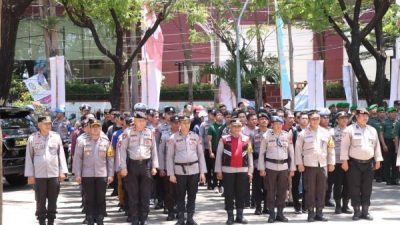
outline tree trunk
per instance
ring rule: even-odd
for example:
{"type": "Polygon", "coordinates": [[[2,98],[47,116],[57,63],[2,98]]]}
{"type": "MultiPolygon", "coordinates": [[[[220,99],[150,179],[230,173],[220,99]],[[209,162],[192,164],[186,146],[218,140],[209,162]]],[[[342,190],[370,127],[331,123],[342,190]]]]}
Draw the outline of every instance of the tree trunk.
{"type": "Polygon", "coordinates": [[[116,110],[120,110],[121,92],[123,78],[125,71],[123,71],[122,66],[123,65],[117,64],[115,63],[115,69],[112,88],[110,98],[111,107],[116,110]]]}
{"type": "Polygon", "coordinates": [[[0,68],[0,81],[0,105],[5,105],[9,94],[14,63],[15,48],[18,28],[20,19],[20,17],[24,11],[29,5],[32,1],[23,0],[13,4],[8,1],[3,0],[1,10],[1,31],[0,68]]]}
{"type": "Polygon", "coordinates": [[[290,102],[290,109],[293,110],[294,110],[295,106],[295,100],[294,81],[294,77],[293,64],[294,60],[293,56],[294,50],[293,44],[292,27],[291,21],[289,19],[288,24],[288,30],[289,48],[289,63],[290,79],[290,83],[291,95],[292,99],[290,102]]]}
{"type": "MultiPolygon", "coordinates": [[[[258,16],[257,18],[257,13],[255,13],[255,17],[256,37],[257,57],[257,62],[261,64],[262,64],[263,53],[264,49],[263,50],[262,46],[263,45],[260,32],[261,26],[259,23],[258,16]]],[[[262,85],[262,75],[260,74],[259,76],[254,79],[255,85],[254,83],[255,97],[255,103],[256,109],[257,109],[263,105],[263,101],[262,90],[263,86],[262,85]]]]}
{"type": "Polygon", "coordinates": [[[39,9],[41,19],[45,22],[43,24],[43,29],[45,44],[46,59],[48,60],[49,58],[54,56],[58,54],[57,37],[57,28],[55,24],[50,24],[49,17],[56,17],[56,10],[55,6],[56,6],[52,0],[40,0],[39,3],[42,6],[39,9]]]}

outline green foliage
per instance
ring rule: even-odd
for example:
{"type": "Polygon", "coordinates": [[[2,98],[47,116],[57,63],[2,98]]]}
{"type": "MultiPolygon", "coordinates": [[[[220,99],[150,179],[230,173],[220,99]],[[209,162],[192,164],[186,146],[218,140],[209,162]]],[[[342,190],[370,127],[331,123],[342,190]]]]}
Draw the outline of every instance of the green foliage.
{"type": "Polygon", "coordinates": [[[75,100],[105,100],[109,98],[109,94],[111,90],[111,86],[113,86],[109,83],[102,84],[86,83],[81,81],[75,80],[77,81],[70,81],[66,83],[66,100],[70,100],[68,101],[75,100]]]}
{"type": "Polygon", "coordinates": [[[9,96],[8,101],[12,103],[14,105],[19,107],[27,105],[29,105],[32,103],[33,99],[21,77],[16,73],[15,72],[12,76],[11,87],[9,92],[9,96]]]}
{"type": "MultiPolygon", "coordinates": [[[[175,86],[163,86],[161,89],[160,100],[163,101],[167,101],[182,100],[187,101],[188,97],[188,84],[179,84],[175,86]]],[[[214,86],[211,84],[203,84],[199,83],[201,84],[193,84],[193,94],[194,100],[213,100],[214,96],[214,90],[213,92],[214,86]]]]}

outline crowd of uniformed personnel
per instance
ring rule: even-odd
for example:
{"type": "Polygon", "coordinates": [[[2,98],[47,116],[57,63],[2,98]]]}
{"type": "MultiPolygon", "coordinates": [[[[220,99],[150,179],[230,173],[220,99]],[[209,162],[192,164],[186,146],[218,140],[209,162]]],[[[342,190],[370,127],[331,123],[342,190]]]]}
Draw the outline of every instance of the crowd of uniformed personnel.
{"type": "Polygon", "coordinates": [[[223,196],[227,215],[226,224],[247,223],[242,210],[253,207],[256,215],[269,214],[268,223],[290,221],[284,214],[284,207],[293,206],[296,214],[308,213],[307,222],[328,220],[323,213],[324,207],[335,207],[335,214],[352,214],[352,220],[372,220],[369,210],[373,179],[391,185],[398,185],[400,160],[398,151],[400,131],[400,102],[396,101],[394,107],[385,108],[372,105],[367,109],[340,103],[324,109],[293,112],[287,109],[273,108],[268,102],[258,109],[241,103],[232,111],[228,111],[225,105],[206,110],[187,105],[178,113],[176,107],[168,106],[161,111],[150,109],[143,103],[137,103],[134,107],[134,112],[121,113],[114,110],[104,110],[104,119],[91,113],[91,107],[85,104],[80,107],[81,119],[72,125],[65,117],[65,110],[57,109],[54,121],[50,116],[39,116],[38,121],[39,131],[30,136],[27,143],[25,174],[28,178],[28,183],[34,185],[36,201],[36,215],[40,225],[53,225],[56,217],[58,196],[61,182],[68,178],[68,168],[72,168],[72,173],[81,190],[83,211],[86,215],[83,223],[103,225],[106,215],[106,190],[109,185],[114,189],[112,196],[118,196],[120,211],[124,211],[128,221],[133,225],[147,225],[150,203],[154,203],[154,210],[163,210],[167,221],[177,220],[176,225],[196,225],[194,218],[196,198],[199,184],[223,196]]]}

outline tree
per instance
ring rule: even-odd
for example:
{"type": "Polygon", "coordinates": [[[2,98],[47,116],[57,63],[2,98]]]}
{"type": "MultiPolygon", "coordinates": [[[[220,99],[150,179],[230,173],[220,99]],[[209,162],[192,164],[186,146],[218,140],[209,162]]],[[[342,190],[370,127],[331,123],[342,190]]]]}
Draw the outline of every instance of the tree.
{"type": "Polygon", "coordinates": [[[368,104],[376,103],[381,104],[383,100],[385,73],[385,65],[387,57],[385,50],[384,40],[383,25],[382,21],[394,2],[393,0],[371,0],[367,1],[357,0],[348,1],[342,0],[302,0],[292,1],[284,0],[280,2],[283,9],[283,14],[286,18],[298,19],[314,31],[317,30],[331,29],[335,32],[342,38],[350,63],[359,82],[364,92],[369,93],[366,98],[368,104]],[[373,56],[376,62],[376,71],[374,83],[369,81],[364,68],[361,62],[362,47],[365,47],[368,53],[373,56]],[[362,14],[373,11],[373,15],[370,19],[362,18],[362,14]]]}
{"type": "Polygon", "coordinates": [[[1,105],[5,104],[9,94],[9,92],[14,63],[14,59],[15,49],[17,34],[19,23],[21,19],[26,8],[30,5],[33,0],[1,0],[1,14],[0,47],[0,69],[1,73],[0,92],[0,103],[1,105]]]}
{"type": "Polygon", "coordinates": [[[115,67],[112,90],[110,96],[110,101],[113,108],[120,109],[121,87],[124,75],[130,68],[135,57],[140,53],[141,49],[149,38],[156,30],[160,24],[169,14],[176,0],[169,0],[161,1],[153,0],[149,1],[139,0],[104,0],[100,1],[84,0],[60,0],[64,7],[69,17],[74,24],[80,27],[89,29],[92,35],[96,45],[101,53],[111,59],[115,67]],[[152,11],[156,12],[157,18],[152,27],[145,31],[143,36],[129,55],[124,55],[125,44],[124,39],[134,23],[140,26],[141,20],[141,9],[147,3],[152,11]],[[106,26],[111,31],[110,36],[115,39],[115,51],[110,50],[111,46],[105,46],[104,37],[100,37],[98,32],[101,26],[106,26]]]}

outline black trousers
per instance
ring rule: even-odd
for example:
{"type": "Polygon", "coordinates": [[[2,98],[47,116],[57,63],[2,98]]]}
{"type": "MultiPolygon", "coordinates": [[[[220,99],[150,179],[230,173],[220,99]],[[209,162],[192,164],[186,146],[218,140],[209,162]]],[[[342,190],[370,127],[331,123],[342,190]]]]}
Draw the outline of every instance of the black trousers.
{"type": "Polygon", "coordinates": [[[86,216],[89,217],[98,218],[96,217],[104,218],[104,214],[106,209],[106,204],[105,199],[107,183],[107,177],[82,177],[82,187],[84,195],[84,203],[86,212],[86,216]]]}
{"type": "Polygon", "coordinates": [[[248,184],[249,186],[248,178],[248,174],[247,172],[245,173],[223,173],[224,190],[225,206],[225,210],[229,211],[234,209],[234,204],[235,202],[236,209],[244,209],[246,194],[248,190],[248,184]]]}
{"type": "Polygon", "coordinates": [[[384,139],[385,143],[386,144],[388,148],[388,152],[386,152],[382,151],[383,157],[384,158],[383,165],[382,169],[383,175],[387,183],[395,182],[398,178],[398,169],[396,166],[396,162],[397,156],[395,146],[393,139],[384,139]]]}
{"type": "Polygon", "coordinates": [[[341,168],[342,163],[336,163],[335,169],[333,173],[334,181],[333,195],[335,200],[338,201],[342,200],[342,199],[347,201],[348,200],[350,199],[349,190],[348,184],[346,176],[347,173],[341,168]]]}
{"type": "Polygon", "coordinates": [[[196,195],[198,191],[199,174],[195,174],[193,175],[176,175],[177,185],[176,183],[177,197],[177,204],[178,212],[180,213],[184,213],[186,208],[187,213],[194,213],[195,209],[195,205],[196,195]],[[185,203],[186,193],[187,195],[187,204],[185,208],[185,203]]]}
{"type": "Polygon", "coordinates": [[[347,176],[349,187],[351,202],[352,207],[358,207],[362,205],[365,206],[370,206],[370,199],[372,191],[372,183],[374,175],[373,168],[373,162],[367,163],[360,163],[350,159],[349,162],[349,168],[347,176]]]}
{"type": "Polygon", "coordinates": [[[288,170],[278,171],[267,169],[266,170],[266,176],[264,179],[264,184],[266,188],[268,191],[266,198],[267,208],[272,211],[275,207],[282,208],[285,206],[285,200],[287,195],[287,191],[289,186],[288,174],[288,170]]]}
{"type": "Polygon", "coordinates": [[[60,184],[58,178],[35,178],[35,185],[34,185],[36,204],[36,211],[35,215],[36,215],[38,220],[43,220],[47,218],[50,219],[55,219],[57,211],[57,199],[59,194],[60,188],[60,184]],[[48,203],[47,208],[46,207],[46,202],[48,203]]]}
{"type": "Polygon", "coordinates": [[[306,191],[305,195],[306,201],[306,205],[307,209],[314,208],[322,209],[325,205],[325,198],[327,182],[327,171],[326,167],[305,167],[305,170],[303,174],[304,176],[304,186],[306,191]]]}
{"type": "Polygon", "coordinates": [[[258,209],[261,209],[261,204],[263,197],[265,188],[264,187],[264,183],[263,179],[259,174],[259,172],[256,167],[254,170],[252,184],[252,201],[255,205],[257,210],[258,209]]]}
{"type": "Polygon", "coordinates": [[[156,176],[154,176],[154,178],[155,186],[154,184],[155,190],[155,196],[158,201],[159,202],[163,202],[165,197],[165,193],[164,178],[159,176],[159,170],[156,176]]]}
{"type": "Polygon", "coordinates": [[[295,209],[300,210],[301,208],[305,209],[305,192],[303,187],[304,183],[304,179],[301,178],[304,178],[301,172],[297,171],[295,171],[294,175],[292,178],[292,194],[294,206],[295,209]],[[300,191],[303,190],[302,192],[303,194],[303,198],[302,203],[300,203],[300,199],[301,195],[300,191]],[[302,179],[302,185],[300,186],[301,183],[300,182],[302,179]]]}
{"type": "MultiPolygon", "coordinates": [[[[206,177],[207,186],[213,189],[214,188],[218,186],[218,181],[216,175],[214,171],[215,165],[215,157],[214,159],[210,158],[210,155],[208,150],[205,150],[205,158],[207,170],[206,177]]],[[[215,152],[214,155],[216,155],[215,152]]]]}
{"type": "Polygon", "coordinates": [[[176,203],[177,195],[177,185],[169,181],[170,176],[165,176],[167,177],[163,177],[164,186],[163,186],[165,189],[165,199],[164,197],[165,207],[169,210],[167,211],[172,211],[176,203]]]}
{"type": "Polygon", "coordinates": [[[334,172],[328,172],[327,181],[327,185],[325,197],[325,202],[327,202],[331,199],[333,190],[334,180],[335,180],[334,176],[334,172]]]}
{"type": "Polygon", "coordinates": [[[127,186],[129,194],[128,196],[129,200],[129,211],[131,217],[140,217],[141,220],[147,220],[148,215],[149,211],[149,204],[152,188],[151,163],[151,159],[139,161],[128,159],[128,166],[127,186]]]}

